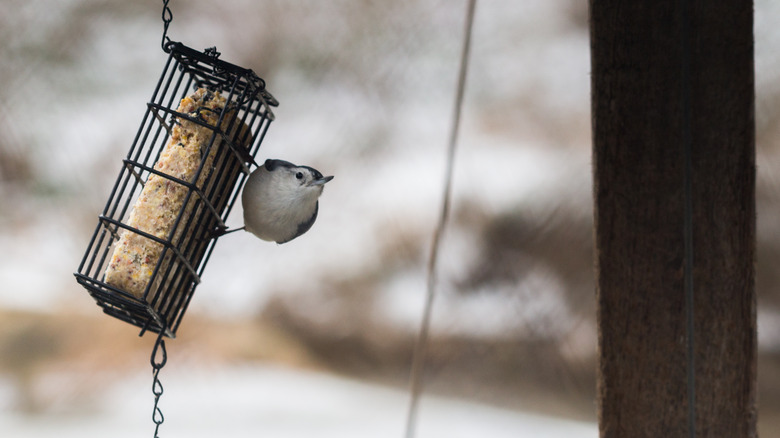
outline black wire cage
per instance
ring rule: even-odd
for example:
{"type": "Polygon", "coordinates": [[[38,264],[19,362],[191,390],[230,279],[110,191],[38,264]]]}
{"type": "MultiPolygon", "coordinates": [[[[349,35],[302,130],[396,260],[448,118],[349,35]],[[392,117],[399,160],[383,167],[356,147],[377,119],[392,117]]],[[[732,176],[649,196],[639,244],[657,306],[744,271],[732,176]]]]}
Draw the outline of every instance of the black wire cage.
{"type": "Polygon", "coordinates": [[[279,104],[265,88],[265,82],[252,71],[220,60],[215,48],[198,51],[177,42],[168,42],[164,47],[169,56],[132,145],[124,160],[117,179],[75,276],[105,313],[141,328],[141,336],[147,330],[174,338],[217,240],[227,229],[225,222],[242,188],[274,114],[270,108],[279,104]]]}

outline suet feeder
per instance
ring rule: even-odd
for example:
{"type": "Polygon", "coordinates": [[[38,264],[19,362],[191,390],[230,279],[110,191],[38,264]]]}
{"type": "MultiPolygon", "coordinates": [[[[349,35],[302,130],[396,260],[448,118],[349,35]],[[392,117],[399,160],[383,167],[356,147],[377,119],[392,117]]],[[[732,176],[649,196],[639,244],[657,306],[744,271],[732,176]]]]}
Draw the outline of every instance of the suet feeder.
{"type": "Polygon", "coordinates": [[[266,89],[264,81],[252,71],[221,60],[215,48],[198,51],[180,43],[164,40],[163,48],[169,55],[159,80],[149,101],[133,143],[122,163],[121,168],[75,276],[105,313],[141,328],[141,335],[147,330],[173,338],[201,278],[218,237],[226,230],[226,221],[243,186],[255,157],[274,115],[271,108],[279,104],[266,89]]]}

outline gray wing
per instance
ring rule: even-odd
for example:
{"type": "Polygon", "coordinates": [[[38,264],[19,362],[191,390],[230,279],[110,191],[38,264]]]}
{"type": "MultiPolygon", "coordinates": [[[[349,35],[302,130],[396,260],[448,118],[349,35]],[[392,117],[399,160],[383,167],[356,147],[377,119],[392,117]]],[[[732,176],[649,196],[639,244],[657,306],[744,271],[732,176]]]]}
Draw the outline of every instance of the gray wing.
{"type": "Polygon", "coordinates": [[[295,234],[290,238],[283,241],[278,241],[277,244],[282,244],[290,241],[300,236],[306,232],[311,228],[315,221],[317,217],[318,213],[318,202],[317,202],[313,213],[311,217],[304,222],[299,225],[295,234]]]}

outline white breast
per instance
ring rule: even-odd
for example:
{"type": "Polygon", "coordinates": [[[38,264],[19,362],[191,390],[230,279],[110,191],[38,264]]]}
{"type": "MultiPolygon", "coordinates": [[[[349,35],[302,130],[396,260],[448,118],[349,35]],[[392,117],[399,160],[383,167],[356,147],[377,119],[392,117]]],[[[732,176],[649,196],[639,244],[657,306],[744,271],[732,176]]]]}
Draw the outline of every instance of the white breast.
{"type": "Polygon", "coordinates": [[[250,174],[242,194],[242,201],[244,212],[245,229],[265,241],[285,242],[297,236],[299,225],[309,220],[314,213],[317,205],[317,199],[321,191],[316,188],[301,186],[298,181],[282,171],[268,172],[262,165],[250,174]]]}

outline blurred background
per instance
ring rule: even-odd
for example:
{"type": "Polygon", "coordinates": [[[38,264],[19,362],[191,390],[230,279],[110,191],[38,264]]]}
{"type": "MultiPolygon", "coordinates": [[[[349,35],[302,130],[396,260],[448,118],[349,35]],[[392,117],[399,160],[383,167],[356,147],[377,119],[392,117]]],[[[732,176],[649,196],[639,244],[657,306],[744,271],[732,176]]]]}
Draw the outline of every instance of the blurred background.
{"type": "MultiPolygon", "coordinates": [[[[305,236],[281,246],[257,240],[247,233],[230,234],[219,241],[175,340],[168,341],[168,363],[159,376],[164,384],[162,436],[214,436],[401,436],[405,421],[412,350],[423,312],[426,261],[439,208],[466,3],[440,0],[368,1],[223,1],[172,1],[171,39],[199,49],[216,45],[225,60],[257,71],[281,104],[258,156],[308,164],[335,178],[322,195],[318,222],[305,236]]],[[[494,0],[478,3],[454,177],[452,215],[444,236],[418,436],[598,436],[595,414],[596,335],[593,274],[587,2],[583,0],[494,0]]],[[[73,277],[163,67],[161,1],[3,0],[0,8],[0,424],[7,436],[129,436],[153,432],[150,354],[155,337],[103,314],[73,277]]],[[[780,427],[780,199],[780,32],[775,24],[780,6],[770,0],[755,0],[756,90],[758,155],[759,431],[765,436],[780,427]]],[[[242,226],[240,205],[236,206],[228,225],[242,226]]]]}

